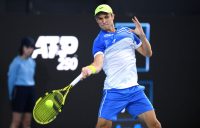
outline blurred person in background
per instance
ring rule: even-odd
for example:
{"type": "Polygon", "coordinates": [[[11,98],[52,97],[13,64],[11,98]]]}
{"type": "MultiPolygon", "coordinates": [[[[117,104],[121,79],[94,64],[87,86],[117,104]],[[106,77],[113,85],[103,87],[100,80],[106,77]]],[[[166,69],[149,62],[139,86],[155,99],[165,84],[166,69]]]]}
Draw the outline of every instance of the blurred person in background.
{"type": "Polygon", "coordinates": [[[34,78],[36,66],[35,60],[32,59],[31,56],[33,52],[35,47],[35,43],[33,38],[29,37],[25,37],[21,40],[21,44],[19,48],[19,54],[14,58],[9,66],[8,77],[8,90],[9,98],[11,102],[12,114],[12,120],[10,126],[10,128],[18,128],[21,126],[24,128],[31,128],[32,115],[32,111],[35,103],[35,80],[34,78]]]}

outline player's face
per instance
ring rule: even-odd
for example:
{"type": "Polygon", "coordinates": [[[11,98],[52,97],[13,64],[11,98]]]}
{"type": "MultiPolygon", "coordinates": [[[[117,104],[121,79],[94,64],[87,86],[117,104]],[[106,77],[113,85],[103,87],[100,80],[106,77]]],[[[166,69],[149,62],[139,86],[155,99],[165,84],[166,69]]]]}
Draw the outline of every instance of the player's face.
{"type": "Polygon", "coordinates": [[[100,14],[95,17],[96,21],[101,29],[108,31],[112,31],[114,28],[114,14],[102,13],[100,14]]]}

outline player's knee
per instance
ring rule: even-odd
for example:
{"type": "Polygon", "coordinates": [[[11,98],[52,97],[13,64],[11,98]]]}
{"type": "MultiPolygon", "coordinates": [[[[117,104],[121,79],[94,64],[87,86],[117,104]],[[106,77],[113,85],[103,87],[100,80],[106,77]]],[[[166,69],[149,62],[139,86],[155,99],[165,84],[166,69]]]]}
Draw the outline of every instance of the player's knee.
{"type": "Polygon", "coordinates": [[[96,126],[96,128],[111,128],[112,126],[112,121],[109,121],[102,118],[100,118],[99,117],[98,122],[96,126]]]}
{"type": "Polygon", "coordinates": [[[161,128],[161,124],[158,120],[157,124],[157,128],[161,128]]]}
{"type": "Polygon", "coordinates": [[[151,123],[151,128],[161,128],[161,125],[159,121],[155,121],[151,123]]]}

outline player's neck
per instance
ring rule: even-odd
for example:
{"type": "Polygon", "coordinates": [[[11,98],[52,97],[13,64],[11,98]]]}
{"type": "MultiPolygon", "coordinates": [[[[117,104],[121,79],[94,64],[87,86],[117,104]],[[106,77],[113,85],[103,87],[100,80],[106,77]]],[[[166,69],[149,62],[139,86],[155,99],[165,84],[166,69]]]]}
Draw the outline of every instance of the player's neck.
{"type": "Polygon", "coordinates": [[[116,30],[114,26],[112,27],[111,27],[105,31],[109,32],[115,32],[116,30]]]}

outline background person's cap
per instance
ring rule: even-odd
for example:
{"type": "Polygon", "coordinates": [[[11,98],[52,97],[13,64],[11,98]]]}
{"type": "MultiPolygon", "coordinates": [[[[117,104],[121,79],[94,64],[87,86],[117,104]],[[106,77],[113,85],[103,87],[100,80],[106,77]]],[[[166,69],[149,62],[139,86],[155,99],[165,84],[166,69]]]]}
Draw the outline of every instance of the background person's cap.
{"type": "Polygon", "coordinates": [[[112,9],[109,5],[105,4],[102,4],[98,6],[95,10],[95,16],[100,12],[113,13],[112,9]]]}

